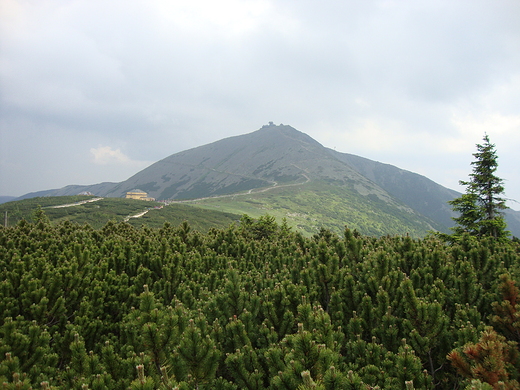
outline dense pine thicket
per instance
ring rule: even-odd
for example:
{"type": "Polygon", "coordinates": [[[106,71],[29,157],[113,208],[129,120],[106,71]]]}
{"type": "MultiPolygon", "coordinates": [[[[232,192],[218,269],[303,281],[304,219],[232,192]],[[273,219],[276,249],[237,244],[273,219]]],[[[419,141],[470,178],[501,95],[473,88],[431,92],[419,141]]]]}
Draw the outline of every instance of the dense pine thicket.
{"type": "Polygon", "coordinates": [[[347,229],[341,238],[325,230],[308,239],[266,216],[257,221],[244,217],[239,226],[202,234],[190,229],[189,224],[152,229],[110,222],[100,230],[67,222],[52,226],[42,214],[35,223],[21,221],[16,227],[0,228],[0,381],[6,389],[304,389],[463,389],[474,377],[473,388],[510,388],[518,388],[520,325],[520,307],[517,287],[520,281],[520,247],[517,243],[467,237],[450,246],[433,237],[417,240],[406,237],[367,238],[347,229]]]}

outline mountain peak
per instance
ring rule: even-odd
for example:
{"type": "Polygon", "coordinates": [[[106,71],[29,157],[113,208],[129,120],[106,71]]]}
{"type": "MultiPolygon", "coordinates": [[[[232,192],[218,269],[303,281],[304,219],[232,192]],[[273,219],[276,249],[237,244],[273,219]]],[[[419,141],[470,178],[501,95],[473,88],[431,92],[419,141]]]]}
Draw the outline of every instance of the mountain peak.
{"type": "MultiPolygon", "coordinates": [[[[305,182],[311,176],[316,177],[317,162],[335,160],[323,146],[309,136],[287,125],[270,123],[255,131],[247,134],[227,138],[205,145],[174,154],[154,164],[121,183],[108,196],[121,196],[129,188],[140,188],[157,199],[185,199],[228,194],[263,187],[269,187],[283,183],[292,183],[305,182]]],[[[322,166],[329,166],[327,162],[322,166]]]]}
{"type": "Polygon", "coordinates": [[[278,126],[272,122],[267,123],[269,124],[264,125],[258,130],[252,133],[261,132],[269,132],[276,131],[288,134],[299,134],[312,139],[311,137],[289,125],[285,125],[281,122],[278,126]]]}
{"type": "MultiPolygon", "coordinates": [[[[437,223],[441,226],[450,226],[452,213],[446,202],[454,198],[455,193],[419,175],[357,156],[336,152],[323,146],[308,135],[297,130],[291,126],[270,122],[257,130],[247,134],[227,138],[168,156],[120,183],[104,183],[88,186],[68,186],[61,189],[28,194],[24,197],[42,196],[71,195],[84,191],[89,191],[99,196],[120,197],[133,188],[138,188],[159,200],[176,199],[195,199],[204,203],[208,198],[226,196],[227,200],[242,199],[241,209],[235,203],[233,210],[249,214],[256,207],[274,212],[291,211],[291,215],[301,215],[307,222],[313,219],[299,208],[311,205],[318,214],[346,223],[362,225],[366,232],[377,234],[390,232],[396,221],[393,216],[415,223],[425,216],[430,229],[437,223]],[[371,222],[371,215],[386,215],[386,222],[379,225],[371,222]],[[268,207],[264,207],[265,201],[259,198],[275,198],[281,197],[268,207]],[[286,199],[292,206],[285,204],[286,199]]],[[[508,219],[509,228],[518,237],[520,216],[512,222],[508,219]]],[[[211,199],[217,203],[224,199],[211,199]]]]}
{"type": "MultiPolygon", "coordinates": [[[[300,131],[289,125],[281,124],[277,125],[270,121],[267,125],[263,125],[260,129],[255,132],[248,134],[252,136],[271,137],[283,137],[290,140],[300,143],[304,143],[309,145],[313,145],[317,147],[324,147],[308,135],[300,131]]],[[[271,139],[279,141],[279,138],[273,138],[271,139]]]]}

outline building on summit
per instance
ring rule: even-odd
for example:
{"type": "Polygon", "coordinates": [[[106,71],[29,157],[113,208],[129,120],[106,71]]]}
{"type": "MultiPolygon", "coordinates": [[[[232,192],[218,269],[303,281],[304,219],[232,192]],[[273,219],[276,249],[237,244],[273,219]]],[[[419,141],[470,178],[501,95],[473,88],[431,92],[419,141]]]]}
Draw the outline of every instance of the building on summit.
{"type": "Polygon", "coordinates": [[[155,198],[148,197],[147,193],[139,189],[135,189],[126,193],[126,194],[125,198],[129,199],[133,199],[151,201],[155,201],[155,198]]]}

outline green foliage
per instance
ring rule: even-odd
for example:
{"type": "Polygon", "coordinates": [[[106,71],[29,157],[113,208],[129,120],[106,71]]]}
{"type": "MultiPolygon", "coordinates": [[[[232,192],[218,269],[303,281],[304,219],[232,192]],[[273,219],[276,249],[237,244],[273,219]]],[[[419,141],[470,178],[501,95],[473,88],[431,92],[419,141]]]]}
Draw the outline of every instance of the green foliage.
{"type": "Polygon", "coordinates": [[[0,204],[0,212],[3,217],[7,211],[8,217],[8,224],[12,226],[17,224],[22,219],[33,222],[38,219],[40,215],[47,219],[54,224],[67,221],[83,224],[87,223],[97,229],[101,228],[110,220],[118,222],[125,221],[129,224],[138,227],[144,225],[154,228],[160,228],[166,223],[173,225],[178,225],[187,220],[194,229],[205,232],[212,228],[224,228],[240,219],[240,215],[211,210],[207,210],[180,203],[174,203],[161,208],[161,203],[147,201],[117,198],[104,198],[96,201],[79,204],[80,202],[95,199],[91,196],[60,196],[58,197],[39,197],[0,204]],[[134,215],[140,215],[144,210],[148,212],[138,218],[128,218],[134,215]],[[67,207],[55,207],[61,205],[74,205],[67,207]],[[43,211],[45,215],[40,214],[43,211]]]}
{"type": "MultiPolygon", "coordinates": [[[[247,215],[243,215],[240,221],[240,225],[242,233],[252,238],[257,240],[262,239],[268,239],[274,235],[278,231],[279,227],[275,220],[274,216],[267,215],[260,216],[257,221],[253,219],[247,215]]],[[[291,229],[285,226],[285,228],[287,231],[291,229]]]]}
{"type": "Polygon", "coordinates": [[[506,209],[505,200],[502,196],[504,191],[503,180],[494,175],[498,166],[495,145],[491,144],[487,135],[483,138],[484,144],[477,144],[477,152],[473,154],[476,160],[472,162],[473,168],[469,181],[460,181],[460,184],[466,186],[466,193],[460,197],[448,202],[452,206],[453,210],[459,213],[458,217],[453,218],[457,225],[453,228],[455,240],[465,233],[478,237],[489,236],[499,239],[505,239],[509,234],[506,230],[506,223],[500,210],[506,209]]]}
{"type": "Polygon", "coordinates": [[[437,230],[447,232],[446,228],[404,207],[401,203],[389,198],[382,200],[374,194],[367,196],[362,195],[354,188],[352,183],[320,181],[312,181],[307,183],[282,186],[266,191],[254,191],[250,193],[237,194],[229,197],[197,199],[188,203],[196,207],[242,215],[246,214],[257,219],[267,213],[275,218],[279,223],[285,218],[289,226],[307,237],[314,235],[322,228],[329,230],[337,234],[342,234],[346,224],[352,229],[355,229],[365,235],[380,236],[391,234],[409,234],[415,237],[423,237],[433,228],[437,230]]]}
{"type": "Polygon", "coordinates": [[[491,353],[510,375],[502,382],[518,380],[513,373],[519,367],[514,354],[518,335],[520,246],[512,241],[464,239],[450,245],[433,237],[414,239],[408,236],[367,237],[346,228],[342,237],[324,228],[308,238],[268,215],[255,219],[244,215],[240,224],[200,233],[187,223],[151,228],[110,221],[99,229],[66,221],[55,223],[39,211],[32,223],[22,219],[16,226],[0,227],[0,381],[6,389],[219,389],[224,390],[263,389],[452,389],[486,384],[470,383],[449,366],[448,353],[482,343],[481,334],[489,325],[496,328],[491,353]]]}
{"type": "Polygon", "coordinates": [[[493,390],[493,387],[487,383],[484,382],[484,383],[477,379],[473,380],[472,380],[470,384],[467,385],[467,387],[465,387],[465,390],[493,390]]]}

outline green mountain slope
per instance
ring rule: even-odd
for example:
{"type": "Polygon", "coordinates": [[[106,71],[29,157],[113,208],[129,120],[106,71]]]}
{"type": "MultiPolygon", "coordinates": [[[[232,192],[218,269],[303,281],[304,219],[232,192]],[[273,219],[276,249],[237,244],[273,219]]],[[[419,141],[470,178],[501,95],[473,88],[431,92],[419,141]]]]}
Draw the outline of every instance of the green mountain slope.
{"type": "MultiPolygon", "coordinates": [[[[391,165],[378,162],[354,155],[340,152],[329,149],[330,153],[340,160],[346,163],[362,175],[376,184],[414,210],[432,220],[446,229],[455,225],[452,219],[455,215],[447,202],[461,195],[460,193],[442,186],[423,176],[391,165]]],[[[520,237],[520,211],[509,209],[504,212],[508,228],[514,236],[520,237]]]]}
{"type": "MultiPolygon", "coordinates": [[[[31,194],[40,196],[73,195],[85,190],[99,196],[121,198],[128,191],[139,188],[158,200],[186,200],[201,199],[195,205],[207,207],[211,204],[218,203],[227,211],[257,215],[272,210],[274,214],[288,218],[307,232],[315,231],[316,226],[334,226],[334,230],[347,225],[356,228],[366,234],[376,235],[409,233],[415,235],[421,235],[432,229],[446,232],[453,225],[451,209],[446,202],[456,197],[458,193],[441,186],[423,176],[391,166],[349,154],[336,152],[323,146],[307,135],[289,126],[269,124],[254,132],[226,139],[171,155],[155,163],[121,183],[102,183],[90,186],[69,186],[59,189],[31,194]],[[261,202],[258,210],[242,203],[233,204],[234,198],[221,198],[230,195],[238,195],[237,200],[251,192],[251,202],[261,202]],[[282,192],[291,202],[277,198],[277,194],[282,192]],[[298,194],[291,193],[298,188],[306,188],[298,194]],[[291,219],[290,215],[306,215],[306,218],[295,217],[291,219]],[[285,214],[277,210],[288,209],[285,214]]],[[[507,213],[513,235],[520,236],[520,212],[507,213]]]]}
{"type": "Polygon", "coordinates": [[[341,235],[346,227],[357,230],[363,234],[374,236],[401,234],[409,234],[415,237],[423,236],[429,231],[442,229],[442,227],[428,220],[405,205],[386,201],[373,194],[365,196],[360,194],[353,188],[323,181],[314,181],[306,183],[286,186],[254,191],[254,192],[189,201],[188,203],[199,207],[239,214],[247,214],[255,218],[268,214],[274,216],[280,221],[285,218],[288,225],[307,236],[318,233],[321,228],[326,228],[341,235]]]}
{"type": "Polygon", "coordinates": [[[446,188],[421,175],[401,169],[391,165],[378,162],[354,155],[350,154],[337,152],[329,149],[330,153],[353,168],[358,172],[413,209],[425,216],[444,226],[453,226],[452,218],[454,215],[450,207],[447,202],[461,195],[457,192],[446,188]]]}
{"type": "Polygon", "coordinates": [[[205,233],[212,228],[225,228],[240,219],[239,215],[210,210],[206,210],[182,204],[175,204],[164,207],[161,203],[127,199],[113,198],[98,198],[90,196],[63,196],[61,197],[41,197],[9,202],[0,205],[0,213],[2,217],[2,224],[5,224],[5,214],[7,210],[7,220],[8,226],[13,226],[22,219],[32,222],[35,211],[40,206],[52,223],[58,223],[65,220],[82,224],[87,223],[95,228],[100,228],[110,221],[120,222],[125,221],[134,226],[162,227],[166,221],[175,226],[180,224],[184,221],[189,221],[191,228],[205,233]]]}

